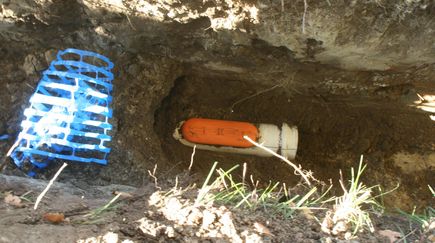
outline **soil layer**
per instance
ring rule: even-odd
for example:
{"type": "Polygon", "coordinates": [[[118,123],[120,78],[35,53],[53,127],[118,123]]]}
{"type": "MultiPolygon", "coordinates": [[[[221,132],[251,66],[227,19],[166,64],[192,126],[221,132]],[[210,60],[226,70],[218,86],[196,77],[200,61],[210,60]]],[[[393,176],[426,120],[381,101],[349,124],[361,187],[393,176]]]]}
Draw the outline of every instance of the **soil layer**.
{"type": "MultiPolygon", "coordinates": [[[[19,131],[24,109],[41,76],[59,50],[73,47],[98,52],[109,57],[115,63],[113,134],[112,150],[108,166],[72,163],[65,171],[61,179],[82,184],[103,185],[114,183],[141,185],[148,183],[149,173],[157,163],[157,176],[166,178],[186,169],[190,162],[191,149],[176,142],[171,135],[177,123],[189,117],[200,117],[277,124],[284,122],[298,126],[300,135],[298,152],[295,162],[310,170],[320,179],[337,181],[340,168],[344,171],[357,164],[362,154],[369,167],[364,179],[369,185],[380,184],[387,190],[400,184],[399,189],[384,198],[388,206],[410,209],[414,205],[420,207],[430,204],[431,196],[426,185],[433,185],[435,158],[435,134],[434,123],[429,117],[430,113],[417,108],[414,102],[420,100],[419,95],[435,95],[435,71],[431,46],[434,38],[433,3],[406,4],[410,1],[400,2],[404,14],[394,12],[395,1],[373,1],[379,4],[358,2],[353,8],[360,9],[374,21],[378,19],[391,23],[383,35],[366,33],[370,43],[377,43],[383,54],[389,49],[384,45],[396,39],[394,50],[408,50],[400,55],[395,51],[381,57],[374,54],[375,48],[363,48],[368,42],[355,32],[357,22],[341,18],[323,19],[329,8],[320,4],[310,4],[309,20],[304,34],[292,26],[291,31],[296,37],[285,45],[287,32],[271,34],[270,30],[285,28],[285,20],[272,25],[273,16],[281,14],[282,19],[300,19],[304,6],[301,0],[295,5],[282,7],[293,11],[276,11],[276,5],[255,4],[248,1],[199,3],[195,1],[179,2],[156,1],[151,7],[140,1],[74,1],[22,0],[1,2],[0,23],[0,135],[8,135],[10,139],[1,141],[0,148],[4,155],[13,143],[19,131]],[[407,42],[421,26],[414,30],[409,13],[416,13],[425,31],[417,45],[407,42]],[[408,26],[400,34],[395,20],[399,17],[408,26]],[[325,37],[332,28],[341,30],[339,36],[325,37]],[[313,23],[328,23],[322,32],[313,23]],[[346,60],[347,55],[355,51],[358,55],[346,60]],[[261,13],[255,19],[255,10],[261,13]],[[402,56],[406,62],[397,61],[402,56]],[[379,12],[384,7],[385,15],[379,12]]],[[[296,183],[299,179],[285,164],[274,158],[260,158],[198,151],[194,159],[193,171],[202,176],[207,174],[213,161],[219,161],[224,168],[230,168],[235,164],[248,163],[248,171],[265,183],[270,180],[296,183]]],[[[60,165],[60,161],[37,176],[48,179],[60,165]]],[[[3,173],[23,175],[11,162],[3,173]]],[[[345,3],[337,3],[336,9],[344,8],[345,3]]]]}

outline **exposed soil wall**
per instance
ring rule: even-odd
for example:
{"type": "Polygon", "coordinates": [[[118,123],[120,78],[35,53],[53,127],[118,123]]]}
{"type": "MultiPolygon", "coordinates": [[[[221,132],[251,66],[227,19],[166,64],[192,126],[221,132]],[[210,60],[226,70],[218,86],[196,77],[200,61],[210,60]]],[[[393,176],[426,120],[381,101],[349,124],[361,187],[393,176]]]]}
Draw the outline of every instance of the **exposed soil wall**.
{"type": "MultiPolygon", "coordinates": [[[[115,63],[113,137],[109,166],[74,164],[65,170],[64,179],[96,184],[120,183],[135,185],[147,183],[148,171],[158,164],[157,174],[163,178],[186,169],[190,160],[191,149],[176,142],[171,135],[178,122],[189,117],[202,117],[278,124],[286,122],[299,126],[300,147],[295,161],[313,172],[320,179],[338,178],[338,170],[357,165],[360,155],[364,154],[369,167],[365,180],[381,184],[388,190],[400,182],[401,188],[385,201],[391,205],[403,207],[427,203],[430,198],[427,185],[433,182],[435,159],[435,129],[429,113],[416,108],[414,102],[420,99],[418,95],[435,95],[434,4],[428,1],[357,1],[353,3],[329,1],[311,2],[298,1],[294,3],[278,2],[195,2],[90,1],[21,1],[2,1],[0,16],[0,134],[10,134],[10,139],[0,143],[4,155],[20,130],[19,124],[23,117],[22,112],[40,77],[58,50],[72,47],[95,51],[107,56],[115,63]],[[256,96],[239,103],[238,101],[258,92],[256,96]],[[305,21],[301,24],[306,6],[305,21]]],[[[225,167],[247,161],[249,171],[266,183],[270,180],[295,183],[297,179],[289,168],[276,159],[267,159],[197,151],[193,170],[201,175],[206,173],[216,159],[225,167]]],[[[20,173],[9,163],[6,173],[20,173]]],[[[39,176],[48,178],[51,174],[49,170],[39,176]]]]}

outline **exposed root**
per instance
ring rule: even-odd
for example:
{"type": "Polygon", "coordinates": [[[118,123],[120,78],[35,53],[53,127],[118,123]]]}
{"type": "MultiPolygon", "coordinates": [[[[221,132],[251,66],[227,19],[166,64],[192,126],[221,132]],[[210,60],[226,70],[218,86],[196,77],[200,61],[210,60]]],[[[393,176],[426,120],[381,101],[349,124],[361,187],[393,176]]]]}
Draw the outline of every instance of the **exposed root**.
{"type": "Polygon", "coordinates": [[[304,0],[304,11],[302,19],[302,33],[305,34],[305,29],[306,15],[308,6],[307,1],[308,0],[304,0]]]}
{"type": "Polygon", "coordinates": [[[262,94],[270,91],[282,85],[275,85],[269,88],[258,92],[254,94],[243,98],[233,103],[231,107],[231,112],[234,112],[234,107],[238,104],[243,102],[247,100],[262,94]]]}
{"type": "Polygon", "coordinates": [[[161,190],[161,186],[160,188],[158,185],[157,177],[155,176],[157,168],[157,164],[155,164],[152,174],[150,170],[148,170],[148,173],[154,180],[155,187],[160,190],[161,190]]]}
{"type": "Polygon", "coordinates": [[[191,171],[191,169],[193,165],[194,156],[196,151],[196,145],[194,145],[192,155],[191,153],[191,158],[189,168],[188,166],[188,171],[191,171]]]}

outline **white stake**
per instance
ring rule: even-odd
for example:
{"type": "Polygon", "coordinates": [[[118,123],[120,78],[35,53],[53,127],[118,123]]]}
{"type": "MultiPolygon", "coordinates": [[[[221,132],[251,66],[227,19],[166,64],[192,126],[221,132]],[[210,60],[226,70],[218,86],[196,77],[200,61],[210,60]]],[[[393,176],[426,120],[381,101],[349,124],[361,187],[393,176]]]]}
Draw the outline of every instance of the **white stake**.
{"type": "Polygon", "coordinates": [[[56,173],[52,179],[50,181],[46,187],[39,196],[38,196],[34,206],[34,210],[36,210],[40,202],[45,195],[48,191],[54,182],[60,174],[64,168],[69,164],[65,163],[64,163],[56,173]]]}

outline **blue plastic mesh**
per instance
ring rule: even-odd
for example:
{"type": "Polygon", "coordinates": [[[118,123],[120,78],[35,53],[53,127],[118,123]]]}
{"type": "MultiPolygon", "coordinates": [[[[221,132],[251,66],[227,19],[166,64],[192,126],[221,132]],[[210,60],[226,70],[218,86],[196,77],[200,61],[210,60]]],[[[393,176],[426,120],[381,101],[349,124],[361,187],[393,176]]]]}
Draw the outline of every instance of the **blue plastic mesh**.
{"type": "Polygon", "coordinates": [[[51,159],[55,158],[81,162],[93,162],[101,164],[107,164],[106,158],[111,149],[104,144],[112,139],[107,132],[113,128],[107,120],[113,115],[110,107],[113,75],[111,71],[114,65],[109,59],[96,53],[74,49],[67,49],[58,53],[57,60],[53,61],[48,69],[43,72],[43,76],[30,100],[30,107],[24,110],[25,119],[21,124],[22,130],[18,136],[19,145],[11,155],[16,165],[21,168],[29,162],[35,167],[40,169],[46,167],[51,159]]]}

